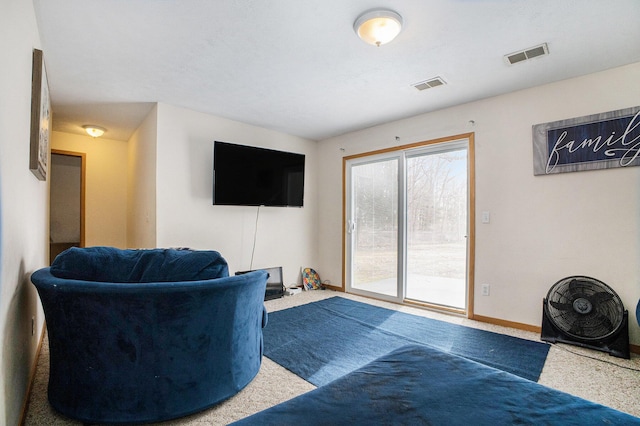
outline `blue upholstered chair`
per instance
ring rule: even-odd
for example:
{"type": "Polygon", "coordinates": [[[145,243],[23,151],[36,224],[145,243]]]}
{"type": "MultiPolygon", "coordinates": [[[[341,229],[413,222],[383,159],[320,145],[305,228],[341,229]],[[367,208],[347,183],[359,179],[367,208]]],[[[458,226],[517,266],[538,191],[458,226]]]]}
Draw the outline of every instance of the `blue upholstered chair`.
{"type": "Polygon", "coordinates": [[[168,420],[205,409],[236,394],[254,378],[262,364],[262,331],[267,319],[264,301],[267,273],[260,271],[229,277],[226,261],[217,252],[163,249],[143,250],[122,250],[104,247],[83,248],[72,248],[59,255],[51,266],[34,272],[31,279],[38,291],[44,309],[48,333],[50,355],[49,400],[53,407],[66,416],[87,422],[132,423],[168,420]]]}

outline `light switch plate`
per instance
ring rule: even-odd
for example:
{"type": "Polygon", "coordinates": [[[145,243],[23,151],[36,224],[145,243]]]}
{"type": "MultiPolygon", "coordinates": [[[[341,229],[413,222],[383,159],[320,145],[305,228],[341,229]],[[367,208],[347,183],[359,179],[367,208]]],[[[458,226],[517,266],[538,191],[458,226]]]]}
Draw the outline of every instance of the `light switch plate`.
{"type": "Polygon", "coordinates": [[[483,224],[487,224],[490,223],[490,212],[488,211],[483,211],[482,213],[482,217],[481,219],[483,224]]]}

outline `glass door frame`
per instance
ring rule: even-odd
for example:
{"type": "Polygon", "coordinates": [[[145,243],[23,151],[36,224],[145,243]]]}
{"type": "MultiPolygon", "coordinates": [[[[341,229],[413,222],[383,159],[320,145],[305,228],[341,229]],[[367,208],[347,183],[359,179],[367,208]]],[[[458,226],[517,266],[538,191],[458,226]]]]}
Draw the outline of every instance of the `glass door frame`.
{"type": "Polygon", "coordinates": [[[397,169],[398,205],[404,204],[405,200],[405,191],[401,190],[404,186],[404,156],[402,150],[395,153],[391,152],[378,153],[368,156],[359,156],[345,163],[346,168],[345,173],[346,180],[345,184],[346,196],[345,213],[346,228],[344,230],[345,237],[344,238],[345,243],[344,250],[347,257],[345,261],[345,278],[345,288],[348,293],[358,294],[388,301],[396,302],[402,302],[404,294],[403,283],[404,264],[402,254],[402,248],[404,245],[404,215],[401,215],[399,210],[396,218],[398,227],[397,232],[396,257],[397,262],[396,275],[396,296],[369,291],[352,287],[353,278],[352,261],[349,260],[352,258],[353,249],[352,245],[353,241],[352,235],[355,230],[354,225],[350,218],[353,217],[354,200],[351,196],[353,189],[351,170],[353,166],[372,164],[393,160],[397,161],[397,169]]]}
{"type": "Polygon", "coordinates": [[[462,315],[473,318],[474,294],[475,255],[475,161],[474,132],[457,135],[348,156],[343,157],[343,287],[346,292],[402,304],[415,305],[462,315]],[[442,151],[452,150],[456,146],[466,145],[467,153],[467,266],[466,270],[467,296],[466,310],[452,308],[409,300],[405,298],[406,274],[406,256],[404,249],[406,238],[406,228],[404,207],[406,200],[406,192],[404,164],[404,158],[420,152],[439,152],[437,144],[442,144],[442,151]],[[392,158],[400,158],[398,172],[398,201],[402,214],[398,214],[398,264],[397,297],[381,294],[352,287],[351,238],[352,225],[350,221],[354,202],[351,198],[352,187],[351,176],[351,166],[377,162],[392,158]]]}

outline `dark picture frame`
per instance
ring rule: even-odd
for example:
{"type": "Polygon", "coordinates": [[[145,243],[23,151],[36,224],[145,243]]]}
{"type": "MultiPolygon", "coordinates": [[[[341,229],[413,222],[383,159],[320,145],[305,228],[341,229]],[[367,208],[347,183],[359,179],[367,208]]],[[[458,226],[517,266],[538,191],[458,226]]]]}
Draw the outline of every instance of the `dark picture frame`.
{"type": "Polygon", "coordinates": [[[38,49],[33,49],[32,82],[31,117],[30,136],[30,149],[29,168],[38,180],[45,181],[47,177],[49,154],[49,146],[51,122],[51,106],[46,73],[42,51],[38,49]]]}

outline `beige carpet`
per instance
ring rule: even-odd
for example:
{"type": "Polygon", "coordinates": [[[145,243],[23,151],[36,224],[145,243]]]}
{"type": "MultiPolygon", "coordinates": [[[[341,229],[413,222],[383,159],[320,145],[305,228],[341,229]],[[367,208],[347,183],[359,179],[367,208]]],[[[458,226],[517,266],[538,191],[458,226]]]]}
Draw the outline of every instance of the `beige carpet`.
{"type": "MultiPolygon", "coordinates": [[[[567,345],[554,345],[550,350],[539,383],[640,417],[640,356],[633,354],[631,360],[619,359],[600,352],[567,345]]],[[[212,408],[191,416],[157,424],[162,425],[224,425],[252,414],[311,390],[315,387],[267,358],[264,358],[260,372],[248,386],[234,397],[212,408]]],[[[266,302],[267,310],[274,311],[311,302],[336,295],[414,314],[447,321],[462,325],[493,331],[533,340],[539,340],[539,334],[481,323],[461,318],[330,291],[311,291],[266,302]]],[[[42,347],[24,424],[28,426],[59,425],[82,425],[82,423],[65,418],[54,411],[47,402],[48,356],[48,346],[45,338],[42,347]]]]}

